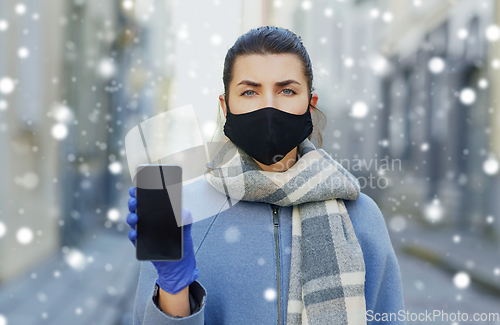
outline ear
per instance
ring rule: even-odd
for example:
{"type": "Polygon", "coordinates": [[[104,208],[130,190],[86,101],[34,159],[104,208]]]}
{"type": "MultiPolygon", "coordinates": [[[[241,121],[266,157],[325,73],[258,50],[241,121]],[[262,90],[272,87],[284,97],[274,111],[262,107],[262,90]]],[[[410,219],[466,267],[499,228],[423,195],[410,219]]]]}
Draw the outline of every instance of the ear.
{"type": "MultiPolygon", "coordinates": [[[[317,103],[317,102],[319,98],[318,94],[314,93],[312,93],[312,97],[310,103],[312,106],[316,107],[317,103]]],[[[311,112],[315,109],[311,107],[310,107],[311,112]]]]}
{"type": "Polygon", "coordinates": [[[219,95],[219,99],[221,107],[223,111],[224,116],[226,117],[227,113],[226,108],[225,98],[224,95],[219,95]]]}

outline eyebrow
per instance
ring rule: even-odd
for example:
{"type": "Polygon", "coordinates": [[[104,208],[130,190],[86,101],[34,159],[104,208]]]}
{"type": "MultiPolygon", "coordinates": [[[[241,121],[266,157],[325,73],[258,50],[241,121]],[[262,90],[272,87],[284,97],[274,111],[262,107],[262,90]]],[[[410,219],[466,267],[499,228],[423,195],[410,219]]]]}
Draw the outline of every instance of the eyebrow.
{"type": "MultiPolygon", "coordinates": [[[[301,85],[299,82],[293,79],[288,79],[283,81],[277,82],[274,84],[277,86],[285,86],[289,84],[295,83],[299,85],[301,85]]],[[[262,85],[253,81],[249,80],[243,80],[236,85],[236,86],[241,85],[247,85],[257,87],[261,87],[262,85]]]]}

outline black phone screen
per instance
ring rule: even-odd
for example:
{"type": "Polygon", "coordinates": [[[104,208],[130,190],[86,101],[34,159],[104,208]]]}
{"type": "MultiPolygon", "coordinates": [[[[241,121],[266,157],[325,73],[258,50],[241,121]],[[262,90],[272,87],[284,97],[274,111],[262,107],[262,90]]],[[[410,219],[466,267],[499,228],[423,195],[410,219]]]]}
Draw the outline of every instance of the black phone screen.
{"type": "MultiPolygon", "coordinates": [[[[180,199],[180,193],[174,193],[174,191],[181,191],[180,176],[180,166],[158,165],[149,165],[142,168],[137,175],[137,184],[136,188],[137,208],[138,221],[136,227],[137,232],[136,247],[136,256],[138,260],[158,261],[172,261],[181,260],[183,256],[183,226],[178,227],[173,208],[182,206],[178,204],[172,204],[171,199],[180,199]],[[173,180],[179,182],[178,186],[171,186],[167,191],[166,186],[171,185],[173,180]]],[[[177,211],[179,217],[181,212],[177,211]]]]}

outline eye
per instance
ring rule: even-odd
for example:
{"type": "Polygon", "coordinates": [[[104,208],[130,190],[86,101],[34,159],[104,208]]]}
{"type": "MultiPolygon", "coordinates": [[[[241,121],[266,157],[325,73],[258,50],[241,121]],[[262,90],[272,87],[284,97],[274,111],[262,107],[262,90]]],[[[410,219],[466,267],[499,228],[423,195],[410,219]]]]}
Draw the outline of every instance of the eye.
{"type": "Polygon", "coordinates": [[[242,93],[240,94],[243,95],[244,95],[248,93],[249,92],[251,92],[256,93],[252,90],[247,90],[242,93]]]}
{"type": "Polygon", "coordinates": [[[288,91],[290,92],[286,93],[285,94],[285,95],[290,96],[293,94],[297,94],[296,93],[293,89],[289,88],[286,88],[282,90],[283,92],[288,91]]]}

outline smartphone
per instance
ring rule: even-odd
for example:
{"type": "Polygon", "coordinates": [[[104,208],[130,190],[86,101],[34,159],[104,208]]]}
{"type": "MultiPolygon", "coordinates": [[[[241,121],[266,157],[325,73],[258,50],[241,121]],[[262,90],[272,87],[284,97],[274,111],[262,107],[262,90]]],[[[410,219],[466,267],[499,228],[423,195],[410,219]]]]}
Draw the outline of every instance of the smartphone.
{"type": "Polygon", "coordinates": [[[152,164],[142,164],[137,167],[135,180],[137,204],[136,212],[138,219],[136,226],[137,235],[136,242],[136,259],[143,261],[180,261],[183,257],[183,236],[182,213],[182,168],[178,165],[152,164]]]}

